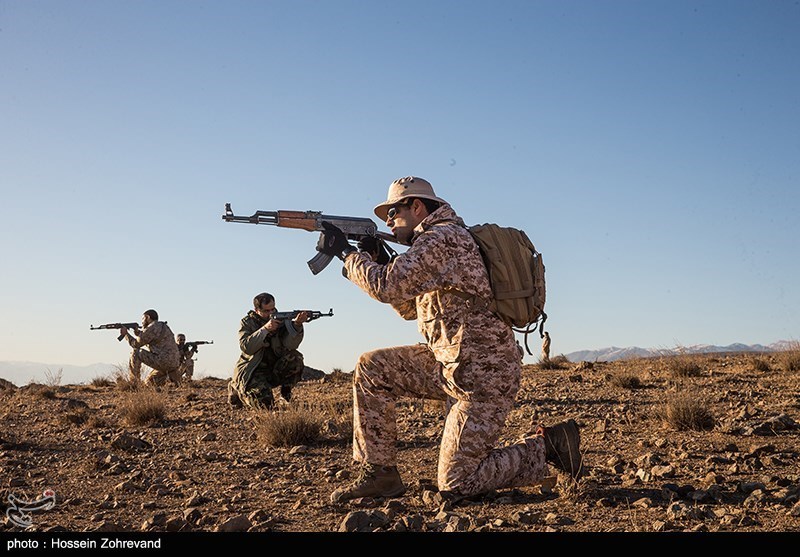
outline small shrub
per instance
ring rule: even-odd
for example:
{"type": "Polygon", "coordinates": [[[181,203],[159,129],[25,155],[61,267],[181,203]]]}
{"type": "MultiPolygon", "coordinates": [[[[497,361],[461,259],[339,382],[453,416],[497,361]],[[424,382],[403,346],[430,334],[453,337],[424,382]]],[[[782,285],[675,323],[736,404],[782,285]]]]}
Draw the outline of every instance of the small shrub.
{"type": "Polygon", "coordinates": [[[563,354],[550,359],[540,359],[536,365],[541,369],[557,370],[560,369],[568,369],[570,366],[570,362],[566,356],[563,354]]]}
{"type": "Polygon", "coordinates": [[[760,372],[767,372],[771,370],[770,364],[765,360],[761,358],[754,358],[752,361],[753,370],[760,372]]]}
{"type": "Polygon", "coordinates": [[[115,382],[116,388],[121,391],[127,392],[131,392],[138,391],[143,385],[142,381],[137,379],[128,377],[118,377],[115,382]]]}
{"type": "Polygon", "coordinates": [[[265,410],[259,412],[259,419],[257,425],[257,435],[266,445],[288,447],[316,442],[321,436],[324,421],[318,413],[307,407],[291,405],[281,409],[265,410]]]}
{"type": "Polygon", "coordinates": [[[57,387],[61,384],[63,372],[63,369],[60,368],[57,372],[53,372],[48,368],[45,372],[45,384],[50,387],[57,387]]]}
{"type": "Polygon", "coordinates": [[[700,431],[713,429],[715,424],[715,420],[712,413],[709,408],[692,396],[686,395],[680,395],[666,402],[662,408],[660,417],[669,426],[679,431],[694,430],[700,431]]]}
{"type": "Polygon", "coordinates": [[[334,368],[331,373],[325,375],[322,379],[323,382],[334,382],[338,383],[343,382],[352,382],[353,378],[353,372],[344,372],[339,368],[334,368]]]}
{"type": "Polygon", "coordinates": [[[113,379],[117,389],[121,391],[131,392],[139,390],[143,385],[141,380],[131,376],[127,369],[117,365],[113,375],[113,379]]]}
{"type": "Polygon", "coordinates": [[[781,364],[781,368],[786,371],[791,371],[791,372],[800,370],[800,350],[789,350],[791,351],[782,352],[779,357],[779,360],[781,364]]]}
{"type": "Polygon", "coordinates": [[[634,389],[641,388],[643,385],[638,375],[628,372],[622,372],[620,373],[616,373],[609,376],[609,382],[615,386],[628,389],[634,389]]]}
{"type": "Polygon", "coordinates": [[[666,361],[668,370],[674,378],[679,378],[691,377],[700,375],[702,368],[699,359],[695,356],[688,354],[679,354],[679,355],[668,357],[666,361]]]}
{"type": "Polygon", "coordinates": [[[124,398],[120,409],[120,413],[126,424],[133,426],[151,425],[163,420],[166,413],[166,404],[164,396],[156,390],[150,388],[144,389],[145,388],[132,391],[124,398]]]}
{"type": "Polygon", "coordinates": [[[90,385],[97,387],[108,387],[114,385],[114,381],[106,376],[97,376],[91,380],[90,385]]]}

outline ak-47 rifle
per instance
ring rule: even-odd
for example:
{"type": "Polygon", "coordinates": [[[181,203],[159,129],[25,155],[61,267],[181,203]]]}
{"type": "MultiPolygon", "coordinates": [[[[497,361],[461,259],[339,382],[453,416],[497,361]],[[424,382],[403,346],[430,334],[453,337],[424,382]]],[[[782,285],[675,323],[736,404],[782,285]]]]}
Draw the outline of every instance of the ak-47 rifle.
{"type": "Polygon", "coordinates": [[[194,348],[194,351],[197,352],[197,345],[213,344],[213,341],[188,341],[184,343],[187,348],[187,349],[192,348],[194,348]]]}
{"type": "MultiPolygon", "coordinates": [[[[269,211],[256,211],[252,216],[240,216],[233,213],[230,203],[225,203],[225,212],[221,218],[227,222],[234,222],[273,225],[283,227],[302,229],[309,231],[324,231],[323,222],[327,222],[339,228],[349,240],[358,241],[366,237],[372,237],[387,250],[390,255],[396,255],[396,251],[389,246],[387,242],[399,243],[394,235],[378,231],[376,223],[368,218],[327,215],[317,211],[291,211],[287,210],[269,211]]],[[[319,251],[314,257],[307,262],[311,272],[315,275],[322,271],[331,261],[333,257],[319,251]]]]}
{"type": "MultiPolygon", "coordinates": [[[[125,328],[132,329],[137,332],[140,328],[139,323],[132,322],[130,323],[110,323],[97,326],[97,327],[90,325],[90,330],[111,329],[118,329],[125,328]]],[[[118,341],[122,341],[125,335],[118,335],[118,341]]]]}
{"type": "Polygon", "coordinates": [[[320,311],[310,310],[295,310],[284,312],[276,312],[272,313],[271,318],[278,320],[293,319],[300,313],[304,311],[308,313],[308,321],[312,321],[318,318],[326,316],[333,316],[333,310],[331,307],[328,313],[321,313],[320,311]]]}

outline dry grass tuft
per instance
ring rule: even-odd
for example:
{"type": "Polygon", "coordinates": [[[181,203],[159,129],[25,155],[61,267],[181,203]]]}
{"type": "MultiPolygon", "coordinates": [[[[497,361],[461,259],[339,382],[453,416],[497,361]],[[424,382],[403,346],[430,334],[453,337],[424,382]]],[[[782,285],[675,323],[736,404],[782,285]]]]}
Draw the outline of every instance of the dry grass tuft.
{"type": "Polygon", "coordinates": [[[90,385],[97,387],[108,387],[114,385],[115,381],[105,376],[96,376],[90,381],[90,385]]]}
{"type": "Polygon", "coordinates": [[[568,369],[571,367],[571,363],[565,355],[562,354],[548,360],[541,359],[534,365],[537,365],[539,369],[555,370],[562,369],[568,369]]]}
{"type": "Polygon", "coordinates": [[[143,382],[139,379],[131,377],[131,376],[127,369],[121,366],[117,366],[113,374],[113,380],[118,390],[128,392],[137,391],[144,386],[143,382]]]}
{"type": "Polygon", "coordinates": [[[757,357],[752,360],[752,367],[754,371],[763,372],[767,372],[771,370],[771,367],[768,361],[758,357],[757,357]]]}
{"type": "Polygon", "coordinates": [[[778,357],[781,367],[785,371],[790,371],[792,372],[800,370],[800,349],[793,349],[780,353],[778,357]]]}
{"type": "Polygon", "coordinates": [[[666,402],[659,412],[659,416],[663,420],[665,424],[679,431],[693,430],[698,431],[710,430],[714,428],[715,424],[715,419],[711,411],[705,404],[698,400],[693,396],[686,394],[682,394],[674,397],[666,402]]]}
{"type": "Polygon", "coordinates": [[[673,378],[682,378],[700,376],[702,369],[701,360],[697,355],[689,354],[679,354],[674,356],[666,358],[666,365],[667,369],[673,378]]]}
{"type": "Polygon", "coordinates": [[[50,387],[56,387],[60,386],[62,379],[63,371],[60,367],[59,371],[53,372],[48,368],[45,372],[45,384],[50,387]]]}
{"type": "Polygon", "coordinates": [[[124,397],[120,409],[120,414],[124,422],[129,425],[134,426],[150,425],[161,422],[164,418],[166,414],[166,399],[161,393],[152,388],[141,388],[136,390],[128,392],[124,397]]]}
{"type": "Polygon", "coordinates": [[[338,383],[347,382],[353,382],[353,373],[351,372],[347,373],[342,371],[341,368],[334,368],[331,373],[325,375],[322,379],[323,382],[334,382],[338,383]]]}
{"type": "Polygon", "coordinates": [[[297,445],[312,444],[321,438],[324,421],[321,415],[310,407],[298,405],[291,405],[286,407],[260,411],[256,431],[259,438],[268,446],[292,447],[297,445]]]}
{"type": "MultiPolygon", "coordinates": [[[[586,493],[585,484],[578,480],[577,481],[573,479],[567,474],[559,474],[560,488],[560,492],[559,496],[573,503],[585,498],[586,493]]],[[[586,465],[586,461],[584,458],[584,468],[586,465]]]]}
{"type": "Polygon", "coordinates": [[[610,374],[608,377],[610,384],[619,387],[629,389],[635,389],[642,388],[643,384],[640,378],[637,374],[630,372],[619,372],[621,373],[610,374]]]}

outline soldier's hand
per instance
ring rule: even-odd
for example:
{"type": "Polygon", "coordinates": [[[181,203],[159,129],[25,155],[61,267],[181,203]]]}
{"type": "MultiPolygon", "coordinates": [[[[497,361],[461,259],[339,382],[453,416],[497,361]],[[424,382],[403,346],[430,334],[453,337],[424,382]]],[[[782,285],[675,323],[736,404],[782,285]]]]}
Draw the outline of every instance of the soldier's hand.
{"type": "Polygon", "coordinates": [[[264,327],[265,327],[268,332],[273,333],[277,331],[281,326],[282,324],[282,320],[270,319],[264,327]]]}
{"type": "Polygon", "coordinates": [[[128,331],[128,329],[124,326],[120,328],[120,335],[123,336],[127,335],[128,331]]]}
{"type": "Polygon", "coordinates": [[[350,245],[345,234],[337,227],[324,220],[321,224],[324,229],[321,233],[316,247],[317,251],[321,252],[327,255],[337,257],[343,260],[346,255],[352,251],[356,251],[354,247],[350,245]]]}
{"type": "Polygon", "coordinates": [[[358,241],[357,246],[359,250],[368,254],[369,254],[372,260],[380,264],[387,264],[390,260],[390,256],[383,243],[373,236],[366,236],[358,241]]]}
{"type": "Polygon", "coordinates": [[[302,326],[302,324],[308,321],[309,316],[307,311],[302,311],[295,317],[294,322],[297,326],[302,326]]]}

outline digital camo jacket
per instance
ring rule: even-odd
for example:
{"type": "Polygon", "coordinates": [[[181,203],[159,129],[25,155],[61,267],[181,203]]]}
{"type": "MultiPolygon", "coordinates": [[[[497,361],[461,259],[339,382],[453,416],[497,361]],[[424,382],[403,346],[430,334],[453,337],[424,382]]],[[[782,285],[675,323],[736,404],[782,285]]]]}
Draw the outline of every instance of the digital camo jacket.
{"type": "Polygon", "coordinates": [[[385,265],[372,262],[368,256],[355,252],[345,258],[345,271],[349,279],[378,301],[390,304],[406,320],[416,319],[418,328],[437,361],[443,365],[450,395],[457,399],[483,401],[499,397],[515,397],[519,384],[521,364],[514,334],[510,327],[487,308],[492,295],[487,271],[475,242],[461,219],[449,205],[443,205],[416,227],[410,248],[385,265]]]}

